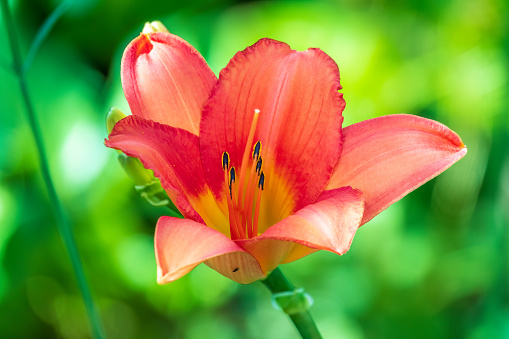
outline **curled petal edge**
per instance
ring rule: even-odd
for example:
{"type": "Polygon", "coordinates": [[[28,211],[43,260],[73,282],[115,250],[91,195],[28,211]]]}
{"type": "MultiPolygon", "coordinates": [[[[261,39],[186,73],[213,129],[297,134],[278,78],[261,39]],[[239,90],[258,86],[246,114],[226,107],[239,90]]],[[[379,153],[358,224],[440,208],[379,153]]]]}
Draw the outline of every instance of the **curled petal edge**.
{"type": "Polygon", "coordinates": [[[466,154],[467,150],[460,137],[446,126],[436,121],[416,116],[404,114],[396,114],[363,121],[343,129],[343,150],[324,194],[329,190],[339,187],[348,185],[361,190],[364,194],[365,204],[365,211],[362,223],[363,225],[389,206],[420,186],[443,172],[466,154]]]}
{"type": "Polygon", "coordinates": [[[159,219],[156,227],[155,238],[155,249],[157,268],[157,283],[162,284],[172,282],[188,273],[201,263],[206,264],[224,276],[242,284],[248,284],[267,276],[262,271],[258,262],[253,256],[240,247],[233,241],[221,233],[202,224],[190,220],[164,216],[159,219]]]}
{"type": "Polygon", "coordinates": [[[364,209],[364,204],[362,192],[348,187],[343,187],[329,191],[313,204],[307,206],[269,228],[261,235],[252,239],[236,241],[240,246],[252,254],[257,259],[265,273],[269,272],[275,268],[281,263],[287,263],[301,258],[318,250],[326,250],[339,254],[343,254],[347,252],[357,229],[360,225],[364,209]]]}
{"type": "Polygon", "coordinates": [[[139,158],[145,167],[154,171],[155,176],[159,178],[163,187],[173,202],[184,216],[202,223],[202,219],[192,206],[189,198],[197,199],[207,191],[207,187],[199,159],[199,144],[198,137],[184,130],[162,124],[133,115],[130,115],[117,122],[105,143],[106,146],[120,150],[130,156],[139,158]],[[186,149],[186,153],[178,154],[182,149],[186,149]]]}

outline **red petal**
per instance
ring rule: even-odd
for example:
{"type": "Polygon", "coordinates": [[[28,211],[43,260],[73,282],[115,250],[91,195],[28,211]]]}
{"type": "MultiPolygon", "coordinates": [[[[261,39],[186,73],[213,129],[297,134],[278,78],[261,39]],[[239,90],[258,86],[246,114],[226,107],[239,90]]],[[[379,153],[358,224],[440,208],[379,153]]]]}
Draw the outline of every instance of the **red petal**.
{"type": "Polygon", "coordinates": [[[355,233],[360,224],[363,214],[363,202],[362,193],[349,187],[343,187],[338,189],[329,191],[315,203],[307,206],[268,229],[265,233],[253,239],[236,241],[238,244],[257,258],[264,272],[271,271],[281,263],[291,262],[318,250],[327,250],[339,254],[344,254],[349,248],[355,233]]]}
{"type": "Polygon", "coordinates": [[[261,271],[260,266],[254,257],[240,247],[232,240],[220,233],[202,224],[189,220],[170,217],[161,217],[158,222],[155,235],[155,248],[158,273],[158,283],[163,284],[176,280],[189,272],[199,264],[203,262],[225,276],[239,283],[248,284],[265,277],[265,274],[261,271]]]}
{"type": "Polygon", "coordinates": [[[349,185],[362,191],[365,199],[365,210],[363,224],[370,220],[384,209],[424,183],[433,178],[448,168],[466,154],[467,150],[458,135],[442,124],[435,121],[415,116],[414,115],[390,115],[364,121],[347,127],[343,129],[344,140],[343,151],[328,185],[327,189],[349,185]]]}
{"type": "MultiPolygon", "coordinates": [[[[265,220],[266,226],[279,221],[291,213],[314,201],[324,189],[340,153],[340,135],[344,102],[340,89],[338,68],[332,59],[319,49],[310,49],[304,52],[293,51],[287,44],[268,39],[262,39],[254,45],[235,55],[226,68],[222,70],[218,83],[205,107],[200,128],[200,147],[207,178],[213,192],[218,196],[224,188],[221,164],[221,156],[224,151],[229,152],[232,166],[239,170],[255,108],[260,110],[258,126],[254,141],[261,140],[263,165],[266,181],[264,196],[275,199],[262,198],[261,217],[266,209],[271,208],[278,211],[271,220],[265,220]]],[[[253,145],[247,145],[251,153],[253,145]]]]}
{"type": "Polygon", "coordinates": [[[195,208],[191,207],[189,199],[198,199],[209,191],[205,181],[200,159],[198,137],[184,130],[161,124],[135,116],[128,116],[117,123],[105,144],[109,147],[121,150],[128,155],[139,158],[146,168],[153,170],[155,175],[160,178],[162,186],[166,189],[171,199],[187,219],[191,218],[196,221],[203,222],[202,218],[196,213],[195,208]]]}
{"type": "Polygon", "coordinates": [[[182,39],[172,34],[160,32],[161,33],[142,34],[131,42],[125,51],[122,59],[121,74],[123,88],[133,114],[162,123],[187,130],[197,135],[199,131],[199,124],[203,105],[216,81],[216,77],[208,66],[203,58],[192,46],[182,39]]]}

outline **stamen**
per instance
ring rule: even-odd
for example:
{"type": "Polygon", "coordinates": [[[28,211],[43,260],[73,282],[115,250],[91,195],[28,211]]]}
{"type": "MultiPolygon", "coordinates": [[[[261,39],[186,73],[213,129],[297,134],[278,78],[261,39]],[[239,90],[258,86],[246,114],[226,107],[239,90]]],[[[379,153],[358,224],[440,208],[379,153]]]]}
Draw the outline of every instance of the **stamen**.
{"type": "Polygon", "coordinates": [[[254,174],[257,173],[258,175],[261,168],[261,157],[259,156],[259,152],[261,147],[261,143],[259,140],[255,145],[253,149],[253,159],[255,159],[255,154],[258,161],[252,163],[250,172],[249,177],[244,203],[242,211],[242,223],[246,224],[247,221],[247,228],[248,236],[251,237],[253,236],[252,231],[253,231],[252,226],[252,211],[253,205],[255,189],[255,185],[253,185],[254,174]]]}
{"type": "Polygon", "coordinates": [[[255,145],[254,147],[252,156],[253,160],[257,160],[261,151],[261,143],[259,139],[255,145]]]}
{"type": "Polygon", "coordinates": [[[235,183],[235,168],[233,167],[232,166],[230,170],[229,185],[230,189],[232,188],[232,184],[235,183]]]}
{"type": "MultiPolygon", "coordinates": [[[[240,237],[238,232],[237,230],[237,226],[235,221],[235,217],[231,196],[231,186],[229,183],[228,172],[229,172],[227,167],[224,173],[224,182],[227,187],[230,193],[228,198],[227,196],[228,213],[230,230],[231,239],[237,239],[240,237]]],[[[225,154],[227,154],[226,151],[225,154]]]]}
{"type": "Polygon", "coordinates": [[[262,157],[259,157],[257,162],[256,165],[256,172],[259,176],[260,174],[260,173],[263,161],[262,162],[262,157]]]}
{"type": "Polygon", "coordinates": [[[255,171],[255,164],[253,161],[251,168],[248,182],[247,189],[244,201],[244,205],[242,207],[242,224],[247,226],[248,237],[249,235],[251,238],[252,227],[252,223],[251,221],[252,217],[251,212],[253,200],[252,194],[253,190],[252,184],[255,171]]]}
{"type": "Polygon", "coordinates": [[[222,162],[222,167],[224,171],[227,171],[230,165],[230,161],[229,154],[226,152],[223,153],[222,162]]]}
{"type": "Polygon", "coordinates": [[[239,237],[243,239],[246,238],[243,224],[241,224],[239,213],[238,213],[240,206],[236,205],[235,202],[239,200],[236,197],[236,191],[234,187],[234,185],[236,177],[235,173],[235,169],[233,166],[230,170],[230,177],[229,184],[230,192],[230,196],[232,203],[232,213],[234,216],[234,220],[236,228],[237,232],[238,230],[239,237]]]}
{"type": "Polygon", "coordinates": [[[265,177],[264,172],[261,172],[260,175],[258,187],[262,190],[264,189],[264,185],[265,177]]]}
{"type": "Polygon", "coordinates": [[[263,172],[261,172],[260,175],[258,186],[256,206],[255,208],[254,217],[253,229],[252,233],[254,237],[258,235],[258,228],[259,212],[260,208],[261,194],[264,187],[265,176],[263,172]]]}

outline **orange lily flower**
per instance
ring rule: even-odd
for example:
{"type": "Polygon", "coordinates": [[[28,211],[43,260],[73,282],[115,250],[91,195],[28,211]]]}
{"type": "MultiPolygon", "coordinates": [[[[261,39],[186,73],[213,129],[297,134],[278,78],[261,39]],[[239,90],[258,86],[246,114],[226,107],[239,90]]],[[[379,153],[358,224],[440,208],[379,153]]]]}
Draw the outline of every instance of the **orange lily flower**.
{"type": "Polygon", "coordinates": [[[263,278],[280,264],[294,261],[318,250],[326,250],[339,254],[345,253],[349,248],[357,228],[411,191],[442,172],[466,154],[466,148],[457,134],[438,122],[410,115],[391,115],[361,122],[342,129],[344,101],[341,89],[338,67],[330,57],[319,49],[309,49],[303,52],[293,51],[287,44],[265,38],[235,55],[217,78],[197,51],[181,38],[165,32],[141,33],[124,51],[121,70],[122,84],[133,115],[118,121],[105,144],[137,158],[158,177],[169,196],[185,218],[160,217],[154,235],[159,284],[171,282],[188,273],[200,263],[204,263],[230,279],[246,284],[263,278]]]}

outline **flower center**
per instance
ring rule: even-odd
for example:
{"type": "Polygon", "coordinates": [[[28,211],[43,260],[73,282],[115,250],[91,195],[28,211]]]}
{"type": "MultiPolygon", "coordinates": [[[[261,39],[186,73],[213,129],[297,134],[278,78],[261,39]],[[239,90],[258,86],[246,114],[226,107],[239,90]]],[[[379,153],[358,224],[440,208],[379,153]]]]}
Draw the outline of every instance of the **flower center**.
{"type": "Polygon", "coordinates": [[[222,166],[224,173],[224,180],[226,188],[229,193],[227,197],[228,211],[231,239],[245,239],[254,237],[258,235],[258,224],[261,196],[265,181],[265,175],[262,170],[261,142],[257,141],[252,148],[251,156],[252,160],[249,173],[247,173],[249,158],[249,151],[253,142],[260,111],[256,108],[255,110],[243,156],[238,177],[235,167],[231,166],[229,154],[225,151],[222,157],[222,166]],[[247,186],[244,182],[247,177],[247,186]]]}

